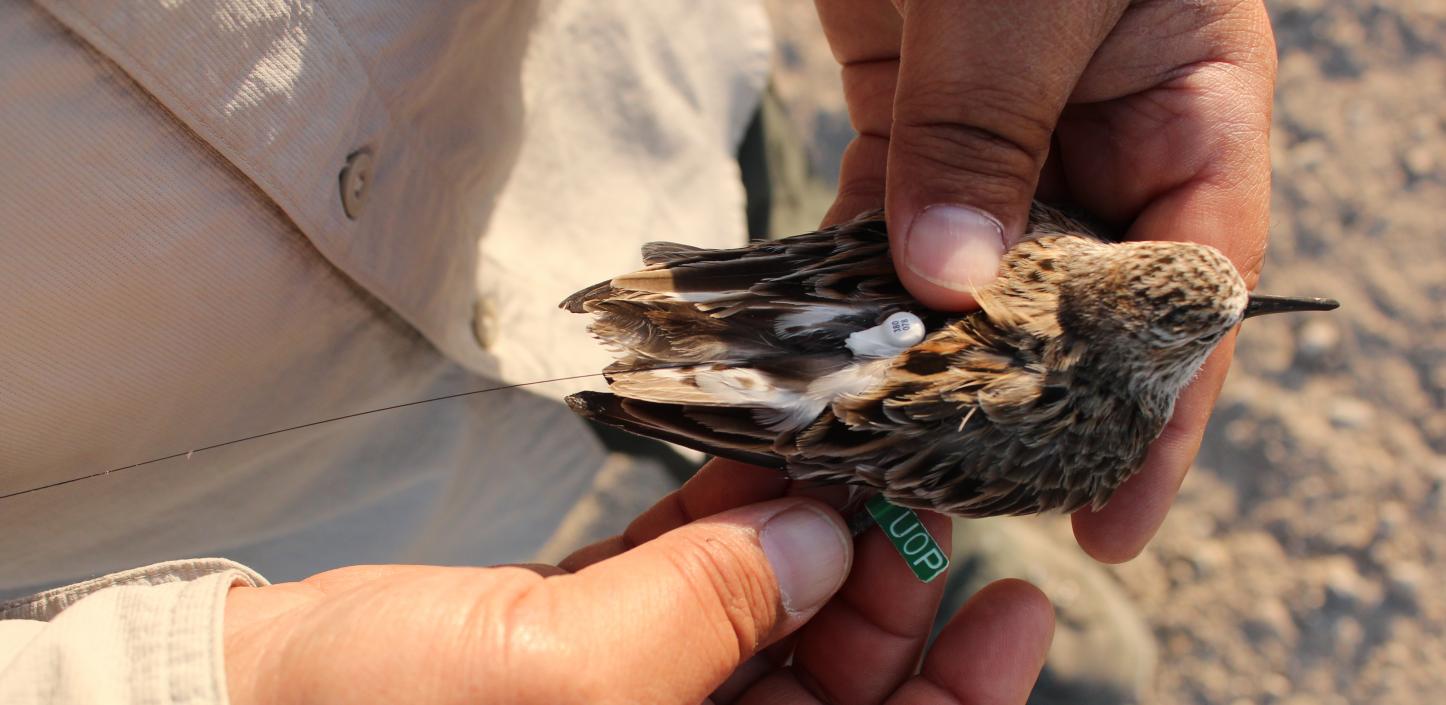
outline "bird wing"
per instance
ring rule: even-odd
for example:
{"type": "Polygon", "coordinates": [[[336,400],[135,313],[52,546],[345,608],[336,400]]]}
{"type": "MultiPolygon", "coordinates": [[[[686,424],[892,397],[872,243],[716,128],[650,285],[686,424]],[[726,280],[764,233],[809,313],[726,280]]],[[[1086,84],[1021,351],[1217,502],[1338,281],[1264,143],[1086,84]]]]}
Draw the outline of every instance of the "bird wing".
{"type": "Polygon", "coordinates": [[[716,456],[785,471],[787,463],[771,449],[772,439],[759,436],[759,428],[746,415],[729,420],[729,413],[735,409],[699,408],[634,400],[610,393],[585,391],[567,397],[566,402],[574,412],[608,426],[636,434],[677,444],[716,456]],[[690,411],[702,412],[702,420],[695,419],[690,411]]]}
{"type": "Polygon", "coordinates": [[[614,371],[668,364],[745,362],[752,359],[837,352],[849,334],[874,325],[893,313],[916,305],[901,285],[890,261],[884,221],[876,214],[814,233],[727,250],[702,250],[672,243],[651,243],[643,248],[647,267],[578,292],[561,303],[566,310],[593,313],[592,333],[620,354],[614,371]]]}
{"type": "Polygon", "coordinates": [[[649,243],[643,250],[646,268],[581,290],[561,303],[564,309],[592,314],[591,332],[617,353],[617,360],[605,370],[612,395],[583,394],[568,399],[576,411],[604,423],[725,457],[782,467],[774,445],[814,421],[829,403],[828,393],[877,384],[866,375],[879,370],[858,363],[845,344],[850,334],[876,325],[895,312],[918,307],[899,282],[889,257],[887,233],[880,213],[874,213],[820,232],[728,250],[703,250],[673,243],[649,243]],[[828,377],[835,386],[820,391],[815,382],[828,377]]]}
{"type": "MultiPolygon", "coordinates": [[[[877,325],[889,315],[917,305],[906,293],[893,270],[884,222],[876,213],[815,233],[728,250],[705,250],[669,243],[651,243],[643,249],[647,267],[580,291],[561,303],[566,310],[592,313],[591,332],[617,353],[617,360],[605,370],[613,392],[632,399],[660,403],[758,409],[758,423],[775,430],[811,421],[827,402],[808,390],[813,381],[848,368],[854,355],[845,345],[849,334],[877,325]]],[[[839,383],[860,382],[845,373],[839,383]]]]}

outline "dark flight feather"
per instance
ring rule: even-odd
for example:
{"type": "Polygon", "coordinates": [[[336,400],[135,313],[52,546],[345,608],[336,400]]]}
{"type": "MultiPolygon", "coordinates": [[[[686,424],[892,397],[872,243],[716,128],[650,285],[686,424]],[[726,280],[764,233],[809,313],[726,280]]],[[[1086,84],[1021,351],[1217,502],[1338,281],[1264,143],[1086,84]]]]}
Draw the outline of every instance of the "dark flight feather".
{"type": "Polygon", "coordinates": [[[651,243],[644,248],[645,268],[584,289],[562,303],[567,310],[592,314],[591,331],[619,354],[607,371],[611,393],[584,392],[568,399],[573,409],[602,423],[735,460],[782,469],[794,478],[845,483],[877,490],[893,503],[969,517],[1099,507],[1140,464],[1171,413],[1177,394],[1226,330],[1240,322],[1247,301],[1244,283],[1224,255],[1206,246],[1181,243],[1108,243],[1062,212],[1036,204],[1025,239],[1006,254],[996,281],[974,293],[982,309],[955,316],[926,310],[907,294],[893,268],[886,229],[879,212],[814,233],[727,250],[706,250],[670,243],[651,243]],[[916,344],[885,354],[854,347],[850,338],[904,311],[922,318],[927,334],[916,344]]]}

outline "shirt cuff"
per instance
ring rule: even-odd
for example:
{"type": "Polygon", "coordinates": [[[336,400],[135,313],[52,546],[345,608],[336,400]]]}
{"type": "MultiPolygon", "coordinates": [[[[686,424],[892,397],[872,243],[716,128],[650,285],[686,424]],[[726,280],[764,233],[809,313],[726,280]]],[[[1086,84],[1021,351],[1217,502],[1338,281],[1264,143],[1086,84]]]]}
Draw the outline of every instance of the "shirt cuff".
{"type": "Polygon", "coordinates": [[[227,591],[234,586],[265,586],[268,581],[251,569],[227,559],[206,558],[162,563],[108,575],[0,604],[0,703],[20,705],[39,704],[164,705],[227,703],[222,624],[227,591]]]}

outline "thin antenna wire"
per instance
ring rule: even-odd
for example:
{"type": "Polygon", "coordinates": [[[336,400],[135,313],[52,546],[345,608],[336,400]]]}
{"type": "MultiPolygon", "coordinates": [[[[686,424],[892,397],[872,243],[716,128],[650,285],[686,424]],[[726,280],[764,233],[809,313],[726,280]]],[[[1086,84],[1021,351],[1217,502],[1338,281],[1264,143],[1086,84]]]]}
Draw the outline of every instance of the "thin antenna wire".
{"type": "MultiPolygon", "coordinates": [[[[11,498],[60,486],[107,475],[160,462],[266,437],[325,424],[413,406],[474,395],[547,383],[602,376],[606,373],[599,372],[552,379],[534,381],[474,390],[407,402],[305,423],[176,453],[116,468],[0,495],[0,501],[11,498]]],[[[623,372],[642,372],[660,368],[629,370],[623,372]]]]}

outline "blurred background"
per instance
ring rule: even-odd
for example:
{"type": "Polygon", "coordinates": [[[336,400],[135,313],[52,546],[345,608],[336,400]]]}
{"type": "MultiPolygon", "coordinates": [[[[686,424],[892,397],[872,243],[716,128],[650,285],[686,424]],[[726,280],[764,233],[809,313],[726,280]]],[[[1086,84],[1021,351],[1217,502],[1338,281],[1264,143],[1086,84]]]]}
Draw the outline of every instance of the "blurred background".
{"type": "MultiPolygon", "coordinates": [[[[1446,409],[1446,100],[1446,0],[1286,0],[1269,2],[1281,58],[1273,138],[1274,188],[1270,250],[1260,289],[1274,294],[1332,296],[1344,304],[1337,313],[1261,319],[1248,324],[1200,456],[1164,529],[1143,556],[1123,566],[1096,568],[1081,556],[1062,517],[957,522],[958,598],[974,583],[1010,574],[1031,579],[1048,591],[1060,609],[1060,628],[1048,670],[1032,703],[1138,702],[1233,704],[1441,703],[1446,685],[1446,409]]],[[[774,81],[756,147],[768,152],[771,199],[755,205],[758,226],[780,236],[814,229],[831,201],[841,151],[852,136],[834,64],[809,1],[768,0],[776,37],[774,81]]]]}

